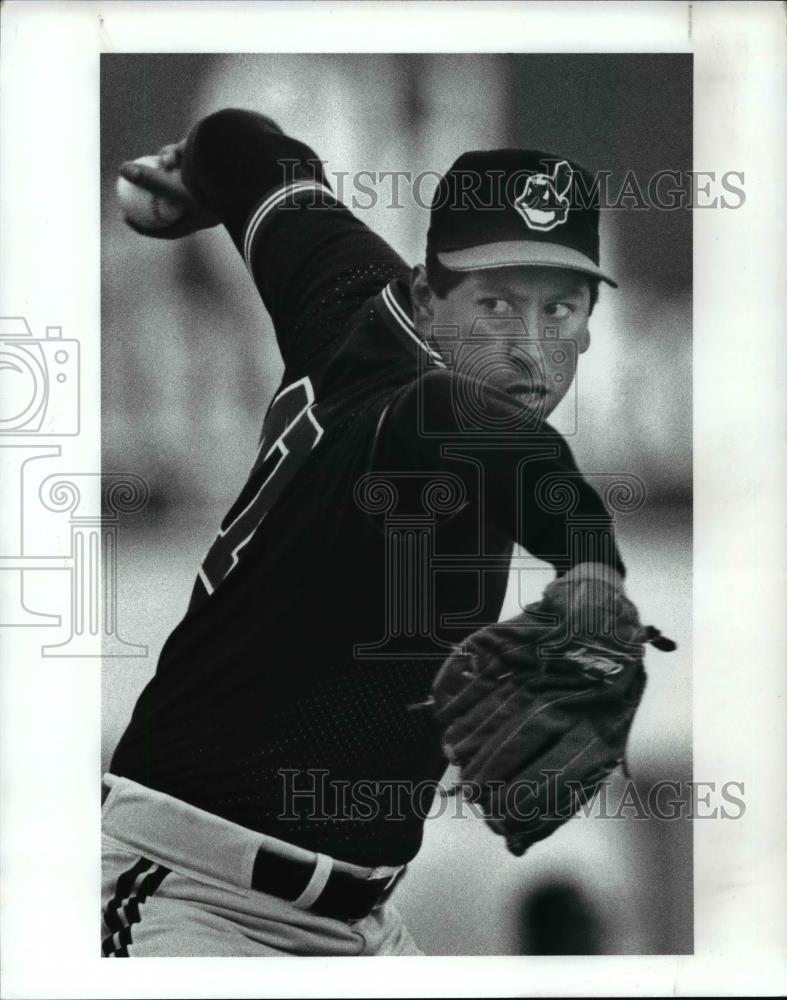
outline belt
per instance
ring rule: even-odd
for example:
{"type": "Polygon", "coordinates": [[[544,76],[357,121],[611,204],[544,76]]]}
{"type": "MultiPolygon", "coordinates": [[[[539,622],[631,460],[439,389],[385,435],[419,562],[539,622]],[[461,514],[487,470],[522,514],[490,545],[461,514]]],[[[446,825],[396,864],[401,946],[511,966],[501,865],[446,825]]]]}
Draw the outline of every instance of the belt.
{"type": "Polygon", "coordinates": [[[406,866],[393,873],[378,877],[364,878],[333,868],[332,858],[318,854],[315,862],[283,857],[260,848],[257,853],[252,872],[252,889],[280,897],[301,909],[323,916],[346,920],[362,919],[390,895],[406,866]]]}
{"type": "Polygon", "coordinates": [[[406,867],[362,867],[327,856],[248,829],[173,797],[126,778],[107,773],[103,781],[102,825],[106,834],[118,840],[132,851],[175,870],[195,871],[241,887],[273,895],[302,910],[343,920],[354,920],[363,918],[388,896],[406,867]]]}

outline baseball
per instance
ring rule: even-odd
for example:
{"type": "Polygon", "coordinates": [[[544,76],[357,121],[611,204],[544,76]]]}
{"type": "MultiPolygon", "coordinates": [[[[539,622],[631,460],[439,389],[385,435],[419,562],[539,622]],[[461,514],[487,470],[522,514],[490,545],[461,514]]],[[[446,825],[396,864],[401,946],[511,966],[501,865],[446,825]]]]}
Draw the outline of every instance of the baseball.
{"type": "MultiPolygon", "coordinates": [[[[116,189],[117,196],[124,218],[145,229],[164,229],[180,218],[184,210],[182,206],[174,203],[163,197],[152,193],[120,176],[117,180],[116,189]]],[[[139,164],[159,168],[161,165],[159,156],[143,156],[134,161],[139,164]]]]}

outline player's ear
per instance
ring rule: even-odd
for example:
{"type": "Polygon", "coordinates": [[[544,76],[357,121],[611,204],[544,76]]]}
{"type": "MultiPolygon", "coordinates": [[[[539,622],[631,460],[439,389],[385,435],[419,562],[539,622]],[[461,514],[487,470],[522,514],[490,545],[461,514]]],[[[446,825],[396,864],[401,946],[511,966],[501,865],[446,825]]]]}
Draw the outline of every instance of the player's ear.
{"type": "Polygon", "coordinates": [[[428,284],[425,265],[419,264],[413,267],[410,276],[410,292],[413,311],[413,317],[416,324],[431,321],[434,313],[434,294],[428,284]]]}
{"type": "Polygon", "coordinates": [[[585,353],[590,346],[591,336],[588,324],[585,325],[577,337],[577,350],[579,354],[585,353]]]}

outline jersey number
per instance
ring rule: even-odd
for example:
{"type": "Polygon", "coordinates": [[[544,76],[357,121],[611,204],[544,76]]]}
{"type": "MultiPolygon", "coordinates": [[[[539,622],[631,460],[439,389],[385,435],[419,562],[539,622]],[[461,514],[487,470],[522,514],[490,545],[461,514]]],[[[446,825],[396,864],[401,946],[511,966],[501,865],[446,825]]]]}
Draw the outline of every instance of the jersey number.
{"type": "Polygon", "coordinates": [[[313,414],[314,392],[310,379],[306,376],[283,389],[272,403],[266,416],[257,458],[246,486],[225,519],[199,571],[199,576],[208,594],[212,594],[218,585],[238,564],[240,551],[249,543],[265,517],[322,436],[323,430],[313,414]]]}

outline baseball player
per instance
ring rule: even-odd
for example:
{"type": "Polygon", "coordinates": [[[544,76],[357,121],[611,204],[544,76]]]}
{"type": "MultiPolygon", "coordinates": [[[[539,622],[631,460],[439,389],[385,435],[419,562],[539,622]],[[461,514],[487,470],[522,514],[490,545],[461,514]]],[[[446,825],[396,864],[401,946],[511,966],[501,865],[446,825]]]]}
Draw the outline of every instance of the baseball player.
{"type": "Polygon", "coordinates": [[[424,263],[412,268],[336,199],[316,154],[261,114],[229,108],[202,119],[183,141],[161,150],[159,167],[128,162],[120,170],[125,179],[182,208],[181,218],[163,230],[132,226],[150,237],[177,238],[220,223],[242,255],[272,322],[286,371],[264,419],[255,463],[199,568],[187,612],[167,640],[104,778],[102,948],[104,956],[231,955],[382,955],[419,953],[389,896],[419,848],[424,828],[423,788],[436,783],[447,766],[439,724],[424,706],[441,663],[465,638],[499,619],[514,542],[553,566],[559,579],[600,568],[619,585],[624,573],[604,504],[578,471],[566,441],[545,421],[572,384],[600,283],[615,284],[599,265],[598,210],[586,197],[592,179],[578,164],[546,152],[511,149],[464,153],[443,178],[434,197],[424,263]],[[570,482],[575,516],[588,526],[580,546],[567,543],[566,509],[543,500],[539,483],[570,482]]]}

